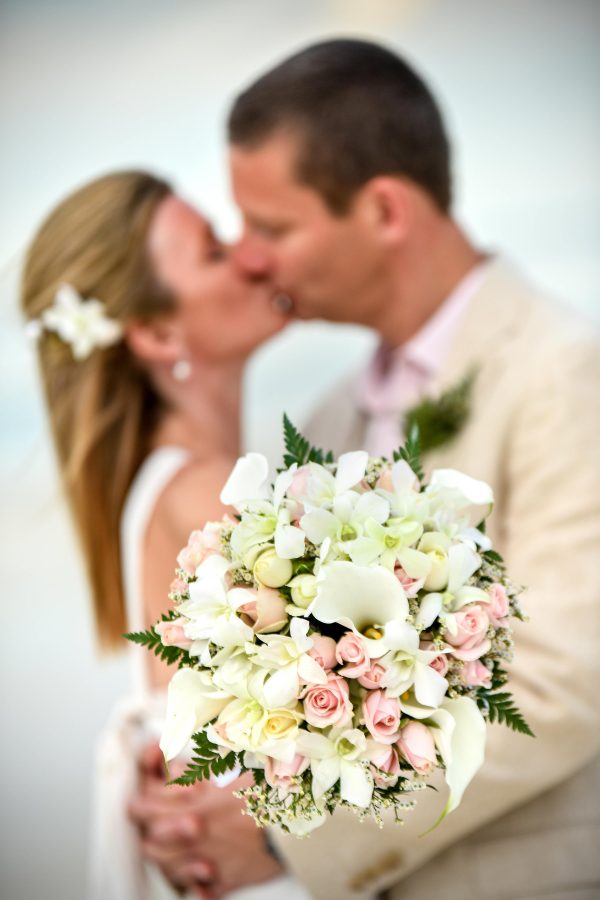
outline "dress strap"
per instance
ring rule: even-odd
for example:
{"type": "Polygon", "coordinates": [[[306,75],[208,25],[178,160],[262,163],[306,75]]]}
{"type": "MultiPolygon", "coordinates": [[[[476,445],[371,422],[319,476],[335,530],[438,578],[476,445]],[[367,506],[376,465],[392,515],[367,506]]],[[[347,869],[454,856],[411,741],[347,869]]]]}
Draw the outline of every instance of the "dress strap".
{"type": "MultiPolygon", "coordinates": [[[[165,487],[186,464],[192,455],[187,450],[172,445],[158,448],[149,454],[138,471],[130,488],[123,510],[120,533],[123,581],[125,597],[128,629],[132,631],[142,630],[144,626],[142,583],[143,548],[146,531],[155,506],[165,487]]],[[[136,693],[145,693],[147,688],[145,670],[145,653],[142,648],[131,645],[133,685],[136,693]]]]}

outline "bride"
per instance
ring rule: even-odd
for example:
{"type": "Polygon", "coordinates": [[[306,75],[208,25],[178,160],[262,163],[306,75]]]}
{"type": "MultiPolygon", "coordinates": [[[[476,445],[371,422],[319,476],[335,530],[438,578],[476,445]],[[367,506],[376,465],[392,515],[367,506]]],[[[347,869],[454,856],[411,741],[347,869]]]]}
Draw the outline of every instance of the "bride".
{"type": "MultiPolygon", "coordinates": [[[[29,247],[22,283],[22,307],[38,342],[40,370],[61,476],[78,533],[92,592],[99,643],[108,650],[123,647],[123,632],[147,627],[161,618],[178,553],[192,530],[223,515],[218,493],[240,451],[240,401],[242,370],[252,350],[286,325],[285,315],[275,308],[268,284],[243,277],[206,219],[177,196],[166,182],[143,172],[117,172],[90,182],[58,205],[42,225],[29,247]]],[[[141,900],[153,896],[175,896],[156,871],[142,863],[137,847],[137,836],[124,811],[137,774],[135,754],[148,754],[148,741],[156,738],[164,699],[159,692],[172,674],[163,663],[140,648],[133,648],[133,690],[117,707],[99,749],[96,792],[95,860],[92,895],[99,900],[141,900]]],[[[194,889],[202,896],[203,873],[183,870],[176,857],[160,860],[163,872],[179,890],[194,889]]],[[[256,831],[257,857],[263,860],[257,882],[280,874],[280,865],[263,851],[261,832],[256,831]]],[[[194,837],[194,820],[181,823],[181,844],[194,837]]],[[[212,805],[219,788],[206,783],[203,787],[212,805]]]]}

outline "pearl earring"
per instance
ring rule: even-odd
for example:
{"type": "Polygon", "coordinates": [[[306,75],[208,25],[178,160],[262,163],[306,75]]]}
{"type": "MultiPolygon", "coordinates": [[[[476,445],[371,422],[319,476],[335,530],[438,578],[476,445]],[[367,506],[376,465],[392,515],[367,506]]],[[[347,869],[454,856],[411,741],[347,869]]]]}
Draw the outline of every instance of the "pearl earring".
{"type": "Polygon", "coordinates": [[[175,380],[179,382],[183,382],[189,380],[192,372],[192,366],[188,359],[179,359],[174,364],[172,370],[172,375],[175,380]]]}

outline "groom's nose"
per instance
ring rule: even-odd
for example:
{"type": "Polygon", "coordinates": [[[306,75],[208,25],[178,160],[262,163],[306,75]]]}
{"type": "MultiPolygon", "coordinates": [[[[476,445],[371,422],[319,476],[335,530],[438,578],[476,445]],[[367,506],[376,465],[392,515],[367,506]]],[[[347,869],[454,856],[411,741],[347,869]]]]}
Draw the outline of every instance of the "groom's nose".
{"type": "Polygon", "coordinates": [[[247,277],[256,278],[265,278],[272,275],[272,263],[271,256],[259,243],[244,235],[233,249],[233,258],[240,271],[247,277]]]}

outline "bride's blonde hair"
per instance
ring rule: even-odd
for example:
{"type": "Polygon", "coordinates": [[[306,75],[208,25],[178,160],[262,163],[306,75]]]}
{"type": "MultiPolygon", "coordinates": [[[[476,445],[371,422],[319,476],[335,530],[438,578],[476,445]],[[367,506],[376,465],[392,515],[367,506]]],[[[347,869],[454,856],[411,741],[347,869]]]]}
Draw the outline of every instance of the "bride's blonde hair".
{"type": "MultiPolygon", "coordinates": [[[[123,340],[109,347],[95,349],[86,359],[75,360],[70,346],[53,333],[44,332],[38,342],[41,374],[61,475],[82,547],[93,596],[98,637],[103,648],[116,648],[126,625],[119,539],[119,524],[125,497],[137,470],[149,450],[149,440],[162,408],[160,399],[123,340]]],[[[22,282],[21,299],[26,318],[34,321],[52,304],[59,285],[67,282],[84,298],[99,298],[104,304],[107,315],[125,324],[130,317],[148,318],[170,312],[175,301],[154,279],[146,251],[147,228],[159,203],[173,192],[167,183],[141,171],[112,173],[88,183],[61,202],[40,227],[28,250],[22,282]]]]}

